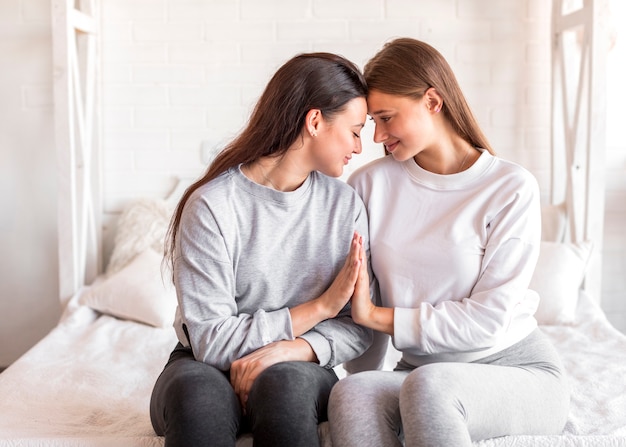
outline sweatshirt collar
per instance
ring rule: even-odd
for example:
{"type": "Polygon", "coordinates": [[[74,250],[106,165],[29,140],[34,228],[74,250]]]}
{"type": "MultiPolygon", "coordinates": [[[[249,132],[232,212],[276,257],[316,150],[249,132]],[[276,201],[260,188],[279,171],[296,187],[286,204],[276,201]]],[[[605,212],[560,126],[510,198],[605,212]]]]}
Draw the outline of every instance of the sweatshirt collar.
{"type": "Polygon", "coordinates": [[[495,157],[486,150],[482,149],[478,149],[482,153],[473,165],[464,171],[454,174],[443,175],[434,173],[426,170],[421,167],[415,162],[414,158],[411,158],[402,163],[403,167],[412,179],[417,182],[431,188],[441,190],[451,190],[462,189],[484,175],[495,160],[495,157]]]}
{"type": "Polygon", "coordinates": [[[308,176],[300,187],[293,191],[285,192],[276,190],[256,183],[243,174],[240,165],[229,170],[229,174],[237,186],[246,192],[260,199],[274,202],[286,205],[290,205],[301,202],[309,193],[311,186],[317,173],[314,171],[308,176]]]}

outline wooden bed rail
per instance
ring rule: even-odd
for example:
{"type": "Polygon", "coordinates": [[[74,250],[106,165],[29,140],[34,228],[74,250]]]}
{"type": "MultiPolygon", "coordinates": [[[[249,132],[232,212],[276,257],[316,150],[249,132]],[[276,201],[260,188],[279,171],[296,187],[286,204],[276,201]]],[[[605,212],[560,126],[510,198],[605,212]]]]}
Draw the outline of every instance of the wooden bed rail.
{"type": "Polygon", "coordinates": [[[62,305],[85,284],[90,283],[101,269],[102,226],[101,221],[101,188],[99,134],[99,72],[97,4],[95,0],[52,0],[53,70],[54,111],[55,123],[55,140],[57,156],[59,280],[59,294],[62,305]]]}
{"type": "Polygon", "coordinates": [[[553,0],[552,25],[552,86],[551,90],[552,124],[552,169],[551,204],[565,204],[569,223],[568,239],[575,242],[590,240],[593,244],[593,250],[583,288],[595,299],[599,301],[601,296],[602,254],[604,215],[606,145],[605,141],[606,105],[606,60],[608,49],[608,0],[553,0]]]}

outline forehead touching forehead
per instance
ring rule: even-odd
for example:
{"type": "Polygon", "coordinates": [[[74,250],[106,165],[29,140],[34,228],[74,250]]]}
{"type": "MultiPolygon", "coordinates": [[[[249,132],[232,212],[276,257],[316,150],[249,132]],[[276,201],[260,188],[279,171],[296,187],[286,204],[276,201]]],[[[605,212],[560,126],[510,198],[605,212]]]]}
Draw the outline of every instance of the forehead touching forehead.
{"type": "Polygon", "coordinates": [[[333,121],[341,120],[343,122],[352,126],[364,126],[367,113],[367,103],[364,97],[358,97],[347,102],[341,111],[333,117],[333,121]]]}
{"type": "Polygon", "coordinates": [[[377,90],[371,90],[368,95],[367,99],[368,113],[371,116],[377,116],[383,114],[394,112],[403,107],[410,98],[398,95],[394,95],[381,92],[377,90]]]}

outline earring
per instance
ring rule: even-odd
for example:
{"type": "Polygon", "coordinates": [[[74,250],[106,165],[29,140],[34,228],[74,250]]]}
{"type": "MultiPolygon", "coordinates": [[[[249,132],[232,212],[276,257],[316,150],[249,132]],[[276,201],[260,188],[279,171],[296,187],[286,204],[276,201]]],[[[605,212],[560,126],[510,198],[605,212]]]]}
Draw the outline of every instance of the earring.
{"type": "Polygon", "coordinates": [[[435,113],[439,113],[440,109],[439,105],[438,107],[437,105],[434,110],[435,113]]]}
{"type": "Polygon", "coordinates": [[[317,135],[317,132],[311,132],[311,136],[314,137],[318,136],[317,135]]]}

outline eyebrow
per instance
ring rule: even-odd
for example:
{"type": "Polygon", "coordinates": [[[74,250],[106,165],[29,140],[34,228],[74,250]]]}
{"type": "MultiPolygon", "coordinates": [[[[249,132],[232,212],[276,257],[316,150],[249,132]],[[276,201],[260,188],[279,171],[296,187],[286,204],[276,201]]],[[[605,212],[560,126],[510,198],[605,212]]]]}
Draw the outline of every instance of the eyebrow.
{"type": "Polygon", "coordinates": [[[371,115],[378,115],[386,113],[389,113],[393,111],[389,110],[383,109],[381,110],[380,110],[369,113],[371,115]]]}
{"type": "Polygon", "coordinates": [[[351,127],[356,127],[363,128],[365,125],[365,123],[359,123],[354,125],[351,127]]]}

